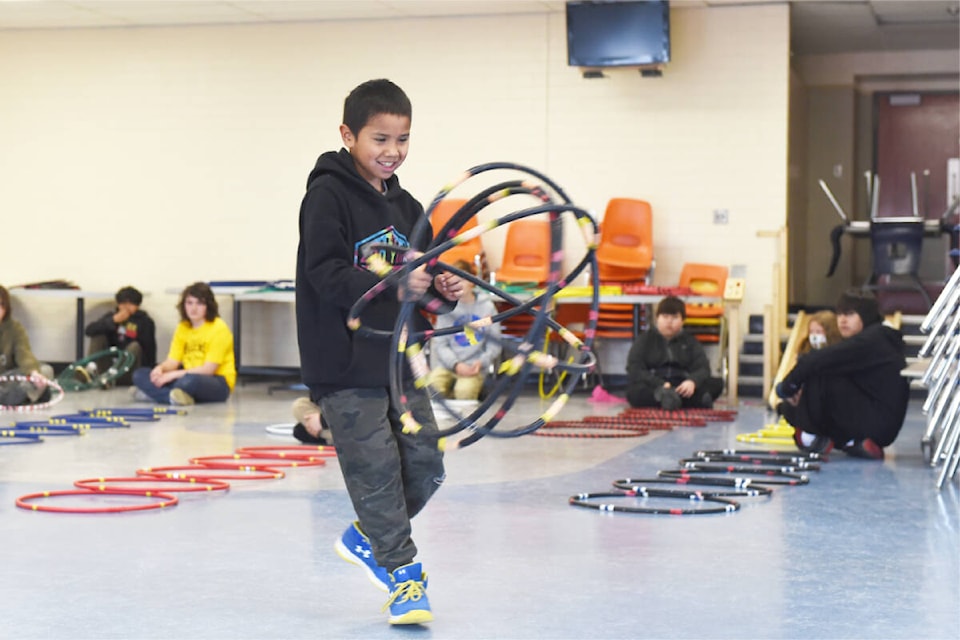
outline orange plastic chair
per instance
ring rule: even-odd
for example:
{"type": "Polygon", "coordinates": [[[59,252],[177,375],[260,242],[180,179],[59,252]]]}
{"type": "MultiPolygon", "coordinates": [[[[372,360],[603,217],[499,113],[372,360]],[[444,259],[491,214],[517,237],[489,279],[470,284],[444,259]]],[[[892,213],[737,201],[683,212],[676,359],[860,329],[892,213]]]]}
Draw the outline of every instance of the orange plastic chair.
{"type": "MultiPolygon", "coordinates": [[[[686,263],[682,269],[679,286],[684,287],[689,287],[694,294],[709,296],[722,296],[725,287],[729,269],[725,266],[693,263],[686,263]]],[[[695,303],[687,302],[686,307],[686,313],[687,321],[684,327],[701,342],[715,343],[720,341],[721,325],[724,309],[722,303],[695,303]]]]}
{"type": "MultiPolygon", "coordinates": [[[[459,260],[463,260],[478,267],[478,276],[482,278],[486,275],[486,257],[480,236],[456,246],[440,255],[440,260],[450,265],[459,260]]],[[[455,199],[447,198],[440,201],[431,215],[431,222],[434,232],[434,238],[440,232],[443,227],[466,203],[466,199],[455,199]]],[[[474,215],[460,230],[460,232],[466,231],[477,226],[477,220],[474,215]]]]}
{"type": "MultiPolygon", "coordinates": [[[[681,272],[679,286],[690,288],[695,295],[716,296],[722,296],[728,275],[728,270],[726,266],[692,263],[686,263],[681,272]]],[[[688,318],[700,318],[719,317],[723,315],[723,305],[714,303],[707,304],[695,303],[687,303],[686,314],[688,318]]]]}
{"type": "MultiPolygon", "coordinates": [[[[598,322],[596,336],[600,338],[617,339],[627,339],[632,340],[635,336],[634,306],[619,304],[601,304],[599,307],[598,322]]],[[[643,325],[643,318],[641,314],[640,324],[643,325]]]]}
{"type": "Polygon", "coordinates": [[[647,283],[651,283],[655,263],[653,251],[652,209],[649,202],[628,198],[613,198],[608,203],[601,225],[601,232],[596,254],[598,262],[598,276],[603,281],[632,281],[643,280],[647,283]]]}
{"type": "Polygon", "coordinates": [[[525,218],[508,224],[502,263],[496,274],[496,279],[501,282],[516,283],[531,283],[542,284],[546,282],[549,274],[550,244],[550,225],[548,221],[525,218]]]}

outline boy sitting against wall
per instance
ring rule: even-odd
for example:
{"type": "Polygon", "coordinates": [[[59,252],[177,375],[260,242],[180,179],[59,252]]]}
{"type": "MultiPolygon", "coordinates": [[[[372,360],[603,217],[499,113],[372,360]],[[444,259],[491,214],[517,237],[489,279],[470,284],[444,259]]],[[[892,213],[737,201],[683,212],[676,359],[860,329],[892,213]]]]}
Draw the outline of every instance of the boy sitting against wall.
{"type": "Polygon", "coordinates": [[[155,324],[149,314],[140,308],[143,297],[140,291],[130,286],[125,286],[115,293],[116,308],[85,326],[85,333],[89,338],[88,356],[113,347],[130,352],[134,357],[134,362],[129,372],[117,379],[115,384],[127,386],[132,384],[132,372],[141,367],[152,367],[156,365],[156,356],[157,350],[155,324]]]}
{"type": "Polygon", "coordinates": [[[632,407],[659,407],[666,410],[674,410],[682,408],[712,408],[714,400],[721,394],[723,384],[722,379],[711,377],[709,363],[702,345],[683,329],[686,309],[685,303],[677,297],[669,296],[661,300],[656,309],[654,326],[637,337],[630,350],[627,362],[627,399],[632,407]]]}

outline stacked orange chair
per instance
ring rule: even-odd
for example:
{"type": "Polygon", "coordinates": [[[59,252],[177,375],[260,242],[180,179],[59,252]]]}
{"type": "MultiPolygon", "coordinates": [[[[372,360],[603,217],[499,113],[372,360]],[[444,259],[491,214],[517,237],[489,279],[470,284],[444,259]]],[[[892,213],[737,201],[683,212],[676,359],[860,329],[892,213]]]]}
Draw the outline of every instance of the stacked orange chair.
{"type": "MultiPolygon", "coordinates": [[[[540,219],[524,218],[511,223],[507,227],[502,264],[496,272],[497,283],[538,286],[543,285],[549,277],[550,255],[550,223],[546,220],[540,219]]],[[[528,333],[534,318],[527,314],[519,314],[501,322],[501,333],[506,336],[522,337],[528,333]]],[[[497,308],[501,311],[511,306],[498,301],[497,308]]]]}
{"type": "MultiPolygon", "coordinates": [[[[687,302],[685,329],[703,343],[720,343],[724,308],[722,303],[701,303],[687,302]]],[[[695,263],[686,263],[682,269],[679,286],[688,288],[696,295],[721,297],[725,289],[728,272],[727,266],[695,263]]]]}
{"type": "MultiPolygon", "coordinates": [[[[598,276],[601,282],[621,284],[635,282],[651,284],[655,265],[653,246],[652,207],[646,201],[627,198],[614,198],[609,201],[602,220],[600,238],[597,246],[598,276]]],[[[634,339],[634,327],[644,324],[642,307],[620,304],[601,304],[599,311],[597,338],[634,339]],[[642,314],[640,318],[633,317],[638,313],[642,314]]]]}
{"type": "Polygon", "coordinates": [[[609,201],[602,221],[601,232],[596,253],[599,269],[598,275],[601,281],[631,282],[640,280],[650,285],[655,264],[653,246],[652,211],[650,204],[645,201],[626,198],[614,198],[609,201]]]}

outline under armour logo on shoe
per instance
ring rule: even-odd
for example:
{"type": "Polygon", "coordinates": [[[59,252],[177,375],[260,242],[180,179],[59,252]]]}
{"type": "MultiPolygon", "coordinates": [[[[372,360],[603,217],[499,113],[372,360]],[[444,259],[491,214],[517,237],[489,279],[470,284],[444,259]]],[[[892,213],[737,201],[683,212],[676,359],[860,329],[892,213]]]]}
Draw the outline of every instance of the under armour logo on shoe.
{"type": "Polygon", "coordinates": [[[371,549],[365,549],[362,545],[357,545],[354,550],[356,554],[361,555],[365,558],[370,558],[372,551],[371,549]]]}

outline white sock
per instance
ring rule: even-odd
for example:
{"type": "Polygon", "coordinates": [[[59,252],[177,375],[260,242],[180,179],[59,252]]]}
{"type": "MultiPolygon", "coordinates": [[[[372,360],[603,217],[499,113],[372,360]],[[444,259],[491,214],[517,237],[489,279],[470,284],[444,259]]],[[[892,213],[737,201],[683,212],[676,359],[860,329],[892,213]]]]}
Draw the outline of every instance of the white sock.
{"type": "Polygon", "coordinates": [[[811,446],[817,437],[813,434],[801,431],[800,437],[801,443],[805,446],[811,446]]]}
{"type": "Polygon", "coordinates": [[[850,439],[844,446],[846,447],[850,447],[854,445],[855,444],[855,440],[854,439],[850,439]]]}

